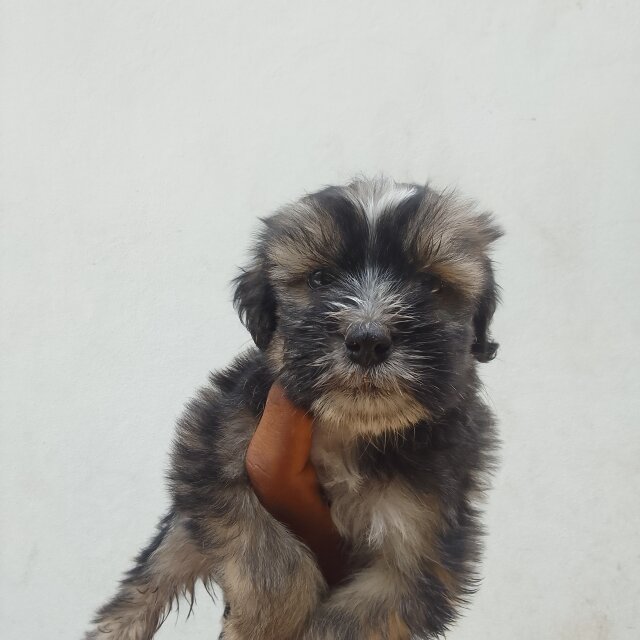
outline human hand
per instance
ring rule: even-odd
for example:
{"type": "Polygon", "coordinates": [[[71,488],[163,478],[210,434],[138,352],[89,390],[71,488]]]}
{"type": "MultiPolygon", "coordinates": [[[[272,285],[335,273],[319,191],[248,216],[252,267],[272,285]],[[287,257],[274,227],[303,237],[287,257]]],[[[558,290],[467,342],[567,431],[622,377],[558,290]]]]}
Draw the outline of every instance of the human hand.
{"type": "Polygon", "coordinates": [[[320,567],[329,585],[335,585],[346,575],[347,569],[346,549],[331,518],[329,507],[322,495],[316,472],[310,460],[312,437],[312,419],[307,413],[296,407],[287,399],[281,386],[277,383],[271,387],[262,417],[248,447],[245,466],[254,490],[264,507],[295,534],[315,553],[320,567]]]}

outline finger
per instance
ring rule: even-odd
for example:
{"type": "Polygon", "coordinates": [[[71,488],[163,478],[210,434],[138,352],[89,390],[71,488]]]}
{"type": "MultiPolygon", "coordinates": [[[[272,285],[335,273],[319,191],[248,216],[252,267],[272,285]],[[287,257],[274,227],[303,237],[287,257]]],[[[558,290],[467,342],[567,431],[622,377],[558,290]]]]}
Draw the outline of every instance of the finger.
{"type": "Polygon", "coordinates": [[[272,386],[268,394],[263,416],[274,412],[278,414],[279,420],[282,424],[311,424],[311,419],[307,412],[293,404],[286,395],[284,389],[280,383],[275,382],[272,386]]]}
{"type": "Polygon", "coordinates": [[[279,441],[288,446],[287,448],[294,447],[309,448],[311,444],[311,435],[313,423],[310,415],[303,409],[293,404],[285,394],[284,390],[280,384],[276,382],[271,388],[267,397],[267,402],[260,422],[264,425],[271,435],[274,441],[279,441]]]}
{"type": "Polygon", "coordinates": [[[309,458],[312,434],[312,419],[305,411],[295,406],[286,396],[281,386],[276,383],[272,387],[268,396],[266,406],[251,443],[251,447],[254,451],[258,450],[263,463],[281,471],[298,472],[303,469],[309,458]]]}

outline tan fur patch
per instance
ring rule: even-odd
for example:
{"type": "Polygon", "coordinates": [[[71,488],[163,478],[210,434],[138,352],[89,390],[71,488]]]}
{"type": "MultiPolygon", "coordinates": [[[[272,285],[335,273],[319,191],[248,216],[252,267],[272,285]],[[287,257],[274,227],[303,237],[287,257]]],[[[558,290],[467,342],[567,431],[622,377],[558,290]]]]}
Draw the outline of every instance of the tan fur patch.
{"type": "Polygon", "coordinates": [[[370,637],[370,640],[411,640],[411,635],[410,631],[397,612],[393,612],[389,616],[387,624],[385,629],[375,631],[370,637]]]}
{"type": "Polygon", "coordinates": [[[339,232],[330,216],[315,208],[309,200],[303,199],[276,214],[276,218],[288,224],[289,232],[286,237],[278,240],[267,247],[267,255],[271,265],[270,274],[273,282],[283,284],[291,284],[305,278],[310,271],[331,261],[333,253],[342,245],[339,232]]]}
{"type": "Polygon", "coordinates": [[[444,282],[467,297],[473,299],[479,298],[483,290],[485,282],[485,272],[481,262],[472,258],[466,257],[455,258],[449,257],[442,257],[438,258],[434,258],[428,267],[429,271],[437,275],[444,282]]]}
{"type": "Polygon", "coordinates": [[[324,429],[353,437],[360,435],[377,435],[402,429],[428,417],[426,409],[409,395],[398,392],[362,393],[338,389],[325,393],[313,402],[311,409],[317,420],[322,424],[324,429]]]}
{"type": "Polygon", "coordinates": [[[485,213],[477,213],[474,202],[462,200],[453,193],[440,194],[429,190],[421,206],[421,215],[417,216],[412,229],[407,233],[406,244],[407,251],[414,251],[424,265],[424,269],[434,273],[467,297],[474,299],[481,295],[485,282],[485,271],[482,258],[488,247],[499,235],[492,223],[489,215],[485,213]]]}
{"type": "Polygon", "coordinates": [[[282,369],[284,354],[284,341],[282,335],[276,330],[267,348],[266,352],[267,360],[274,371],[278,372],[282,369]]]}
{"type": "Polygon", "coordinates": [[[410,631],[397,612],[395,612],[390,615],[389,622],[389,640],[410,640],[410,631]]]}

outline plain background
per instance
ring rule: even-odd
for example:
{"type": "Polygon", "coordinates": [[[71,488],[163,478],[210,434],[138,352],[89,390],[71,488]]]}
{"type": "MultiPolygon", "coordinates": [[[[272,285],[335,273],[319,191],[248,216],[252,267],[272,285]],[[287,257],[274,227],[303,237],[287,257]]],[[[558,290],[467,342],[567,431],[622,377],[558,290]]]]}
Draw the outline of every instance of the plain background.
{"type": "MultiPolygon", "coordinates": [[[[0,635],[8,640],[77,639],[167,505],[163,480],[175,417],[210,369],[220,368],[249,342],[231,307],[229,281],[243,262],[259,216],[301,193],[363,173],[456,187],[493,211],[508,232],[495,255],[504,301],[493,326],[501,347],[499,358],[482,369],[488,394],[501,422],[503,461],[487,509],[488,536],[481,590],[450,638],[455,640],[632,639],[639,637],[640,436],[638,429],[640,142],[640,5],[635,1],[428,1],[286,2],[31,1],[1,2],[1,357],[1,498],[0,635]]],[[[171,617],[159,635],[163,640],[215,638],[220,611],[202,596],[192,619],[171,617]]]]}

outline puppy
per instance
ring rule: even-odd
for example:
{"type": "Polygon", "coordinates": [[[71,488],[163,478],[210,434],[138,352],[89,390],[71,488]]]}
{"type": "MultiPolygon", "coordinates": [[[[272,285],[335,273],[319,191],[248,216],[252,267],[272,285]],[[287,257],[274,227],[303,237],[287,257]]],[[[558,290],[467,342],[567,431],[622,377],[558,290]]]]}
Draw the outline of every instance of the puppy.
{"type": "Polygon", "coordinates": [[[213,375],[179,421],[170,470],[171,510],[161,521],[156,537],[138,556],[113,599],[99,610],[89,640],[149,640],[176,598],[192,591],[197,580],[220,585],[227,605],[223,635],[226,640],[333,640],[434,638],[447,630],[477,583],[477,565],[481,532],[477,502],[493,466],[496,443],[493,417],[481,397],[475,363],[492,360],[498,346],[489,338],[489,326],[498,299],[488,250],[501,233],[490,216],[453,197],[419,185],[359,179],[344,187],[330,187],[287,205],[265,220],[250,264],[235,281],[234,303],[256,346],[240,356],[226,369],[213,375]],[[342,585],[329,591],[310,550],[262,507],[249,483],[244,466],[245,453],[263,409],[270,385],[278,378],[292,401],[314,416],[313,460],[336,526],[351,550],[352,574],[342,585]]]}

